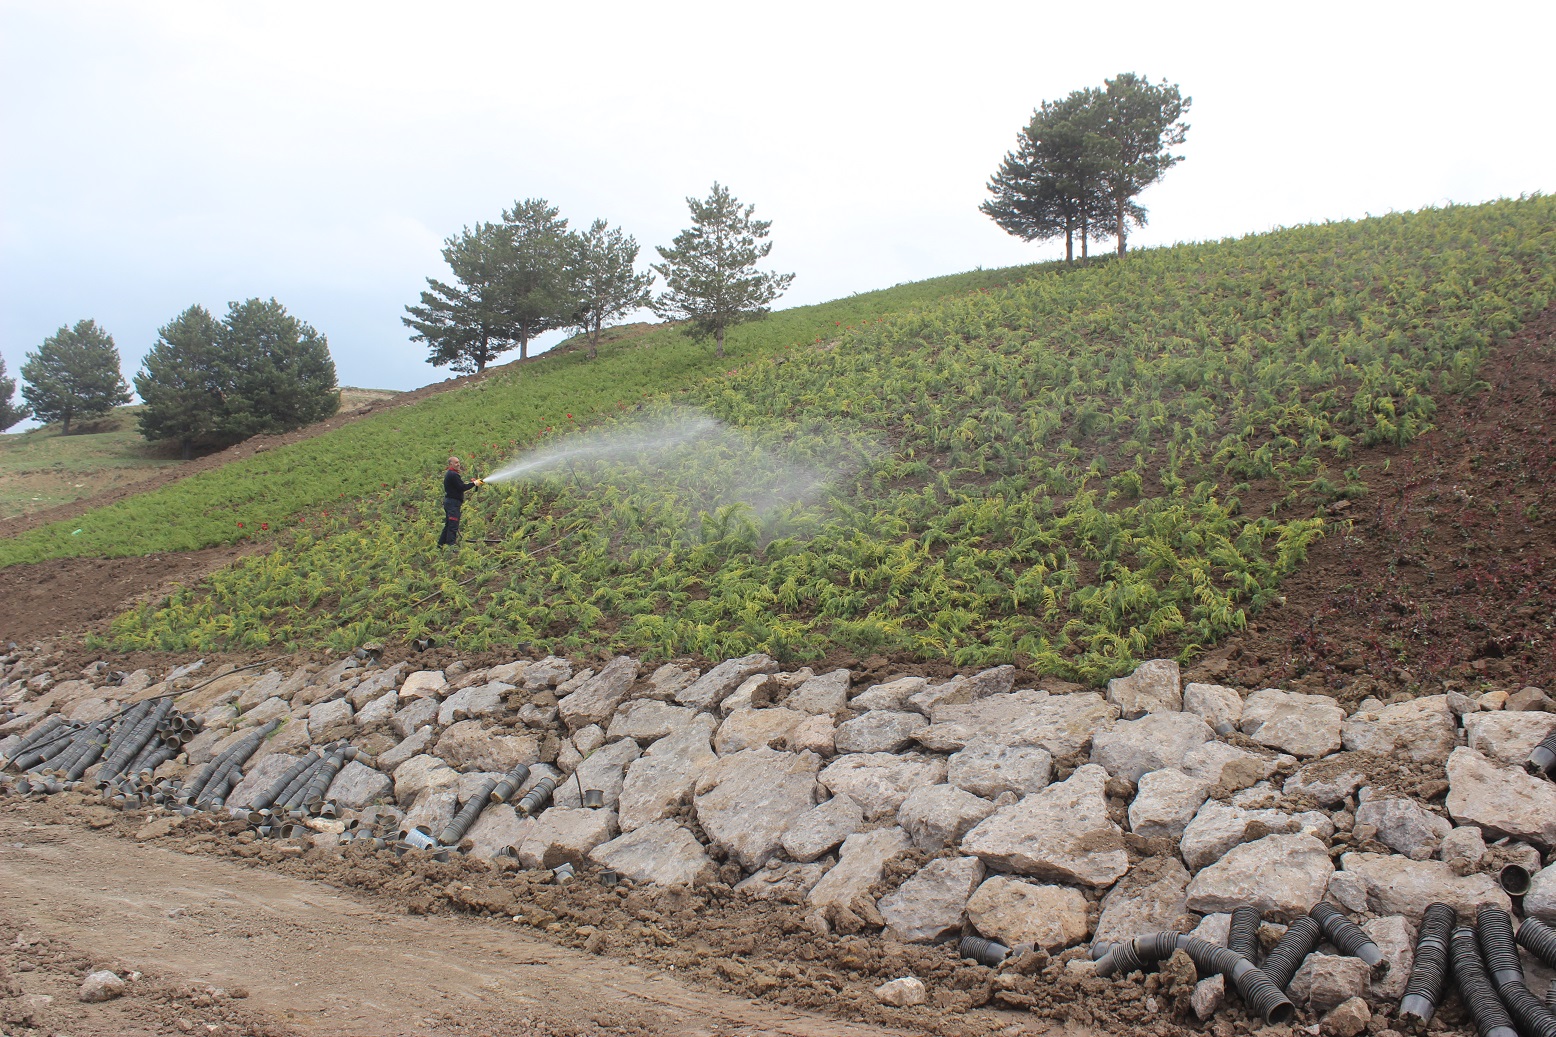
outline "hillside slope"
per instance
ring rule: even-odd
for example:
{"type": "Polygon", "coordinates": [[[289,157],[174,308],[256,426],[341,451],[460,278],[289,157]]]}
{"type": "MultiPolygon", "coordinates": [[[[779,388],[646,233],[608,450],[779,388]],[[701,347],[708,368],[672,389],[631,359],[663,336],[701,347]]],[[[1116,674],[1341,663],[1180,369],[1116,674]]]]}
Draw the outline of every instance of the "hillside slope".
{"type": "MultiPolygon", "coordinates": [[[[693,405],[722,424],[671,454],[635,454],[553,470],[483,495],[466,522],[473,545],[451,559],[433,549],[434,504],[420,488],[390,487],[343,513],[317,514],[283,549],[253,558],[114,624],[121,648],[332,646],[433,634],[474,650],[501,644],[560,651],[625,650],[727,657],[754,650],[803,659],[840,649],[976,664],[1014,660],[1038,670],[1096,681],[1157,650],[1187,653],[1247,627],[1249,614],[1280,601],[1280,580],[1298,570],[1326,526],[1324,507],[1367,492],[1353,461],[1358,450],[1407,445],[1430,428],[1440,400],[1477,391],[1484,360],[1556,295],[1556,205],[1534,198],[1288,230],[1239,240],[1155,250],[1086,269],[1045,271],[1018,285],[868,321],[699,385],[674,401],[657,397],[618,421],[629,437],[694,421],[672,404],[693,405]]],[[[481,463],[492,465],[509,450],[494,436],[481,463]]]]}

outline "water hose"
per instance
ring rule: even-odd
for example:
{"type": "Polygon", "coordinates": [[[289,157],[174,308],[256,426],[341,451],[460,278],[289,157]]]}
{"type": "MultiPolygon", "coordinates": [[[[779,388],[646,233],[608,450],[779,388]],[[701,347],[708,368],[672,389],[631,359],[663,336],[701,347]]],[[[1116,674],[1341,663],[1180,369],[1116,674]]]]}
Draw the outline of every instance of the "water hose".
{"type": "Polygon", "coordinates": [[[1358,927],[1333,906],[1327,903],[1318,903],[1308,913],[1322,928],[1325,938],[1344,954],[1359,958],[1372,968],[1377,969],[1383,961],[1382,952],[1372,940],[1358,927]]]}
{"type": "Polygon", "coordinates": [[[1319,923],[1308,914],[1294,919],[1276,946],[1264,960],[1262,970],[1272,983],[1280,990],[1285,990],[1306,957],[1316,949],[1322,937],[1322,929],[1319,923]]]}
{"type": "Polygon", "coordinates": [[[1260,911],[1252,905],[1241,905],[1232,912],[1226,944],[1226,948],[1256,963],[1259,956],[1259,932],[1262,919],[1260,911]]]}
{"type": "Polygon", "coordinates": [[[1461,998],[1473,1018],[1480,1037],[1519,1037],[1512,1020],[1493,987],[1479,953],[1475,932],[1467,927],[1460,926],[1454,929],[1450,941],[1450,951],[1454,974],[1461,998]]]}
{"type": "MultiPolygon", "coordinates": [[[[1432,1019],[1446,986],[1449,964],[1449,940],[1457,919],[1454,909],[1443,903],[1433,903],[1425,910],[1414,952],[1412,971],[1400,1004],[1400,1015],[1416,1018],[1423,1026],[1432,1019]]],[[[1551,936],[1556,942],[1556,932],[1551,936]]]]}

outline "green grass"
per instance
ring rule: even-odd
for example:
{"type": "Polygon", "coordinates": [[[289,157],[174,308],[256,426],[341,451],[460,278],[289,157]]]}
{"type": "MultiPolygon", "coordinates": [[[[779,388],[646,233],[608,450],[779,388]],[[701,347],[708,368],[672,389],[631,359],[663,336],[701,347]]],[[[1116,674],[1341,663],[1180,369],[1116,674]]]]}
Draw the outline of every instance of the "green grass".
{"type": "Polygon", "coordinates": [[[762,321],[737,327],[728,334],[726,361],[716,365],[710,344],[694,344],[674,328],[660,328],[603,344],[599,360],[590,362],[580,350],[564,350],[492,373],[487,379],[352,423],[325,436],[270,451],[69,520],[36,529],[0,544],[0,567],[60,557],[118,557],[197,549],[232,543],[314,518],[390,486],[411,486],[415,495],[434,496],[447,455],[483,456],[488,462],[549,429],[586,423],[655,394],[679,391],[800,343],[835,334],[843,326],[1025,277],[1036,267],[970,272],[858,295],[828,303],[779,311],[762,321]]]}
{"type": "Polygon", "coordinates": [[[0,435],[0,518],[9,518],[61,504],[140,479],[179,462],[177,447],[146,443],[134,426],[139,407],[122,407],[101,418],[80,422],[68,437],[60,434],[59,425],[48,426],[17,434],[0,435]]]}
{"type": "MultiPolygon", "coordinates": [[[[444,402],[438,416],[493,430],[509,408],[531,405],[530,427],[589,386],[589,421],[611,413],[609,390],[593,379],[612,371],[618,409],[656,380],[689,388],[655,395],[615,421],[626,430],[693,405],[736,431],[662,457],[591,462],[482,494],[467,512],[467,547],[451,558],[434,549],[436,449],[420,452],[427,475],[309,519],[284,549],[251,559],[114,622],[120,648],[334,647],[431,634],[473,649],[498,646],[726,657],[760,649],[787,659],[815,658],[833,648],[901,653],[971,665],[1011,661],[1094,682],[1161,650],[1185,655],[1244,626],[1324,532],[1317,505],[1364,491],[1347,467],[1358,447],[1405,445],[1430,427],[1438,395],[1472,390],[1487,351],[1556,298],[1556,202],[1538,196],[1148,251],[1081,269],[1048,268],[1002,288],[957,292],[923,307],[923,287],[864,297],[780,316],[716,378],[669,341],[627,340],[597,368],[563,357],[543,376],[533,367],[444,402]],[[823,494],[781,493],[804,470],[827,475],[823,494]]],[[[477,460],[488,464],[509,449],[494,430],[477,460]]]]}

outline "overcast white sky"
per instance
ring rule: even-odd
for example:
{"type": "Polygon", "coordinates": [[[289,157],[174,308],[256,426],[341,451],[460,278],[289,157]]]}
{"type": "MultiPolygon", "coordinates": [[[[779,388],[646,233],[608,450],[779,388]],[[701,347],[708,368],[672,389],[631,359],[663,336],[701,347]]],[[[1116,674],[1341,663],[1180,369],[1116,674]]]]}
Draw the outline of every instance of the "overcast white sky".
{"type": "Polygon", "coordinates": [[[798,274],[784,304],[813,302],[946,273],[1054,257],[1062,246],[1021,244],[977,212],[987,180],[1037,103],[1127,70],[1178,83],[1193,99],[1185,161],[1142,197],[1152,221],[1132,244],[1208,239],[1299,223],[1556,189],[1556,94],[1550,74],[1556,3],[1075,4],[703,3],[69,2],[0,2],[0,348],[10,373],[57,327],[91,316],[114,335],[130,378],[161,325],[194,302],[221,314],[229,300],[273,296],[328,336],[343,384],[406,389],[442,378],[399,321],[428,276],[443,276],[442,239],[524,197],[547,197],[578,227],[599,216],[637,236],[645,266],[688,220],[684,199],[721,180],[773,224],[773,267],[798,274]]]}

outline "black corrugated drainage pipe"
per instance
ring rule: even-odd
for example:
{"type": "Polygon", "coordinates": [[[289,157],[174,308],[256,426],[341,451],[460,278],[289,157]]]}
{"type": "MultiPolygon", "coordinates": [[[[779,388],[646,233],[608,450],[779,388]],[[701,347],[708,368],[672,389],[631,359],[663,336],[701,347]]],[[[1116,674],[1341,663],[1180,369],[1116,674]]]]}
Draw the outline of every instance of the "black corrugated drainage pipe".
{"type": "Polygon", "coordinates": [[[1294,1013],[1294,1005],[1265,974],[1244,956],[1229,949],[1175,932],[1161,932],[1140,937],[1128,943],[1113,946],[1096,963],[1096,974],[1102,977],[1128,973],[1171,956],[1175,950],[1182,949],[1189,955],[1202,979],[1220,973],[1231,979],[1249,1011],[1263,1019],[1267,1026],[1287,1023],[1294,1013]]]}
{"type": "Polygon", "coordinates": [[[492,791],[498,783],[498,779],[489,778],[484,780],[474,795],[465,803],[463,807],[444,828],[438,837],[438,841],[445,846],[457,846],[486,805],[492,791]]]}
{"type": "Polygon", "coordinates": [[[1259,932],[1262,920],[1260,911],[1254,905],[1239,905],[1232,913],[1226,944],[1227,948],[1253,962],[1257,962],[1259,954],[1259,932]]]}
{"type": "Polygon", "coordinates": [[[1400,1015],[1417,1019],[1424,1025],[1432,1019],[1445,989],[1449,966],[1448,953],[1450,936],[1457,919],[1454,909],[1443,903],[1433,903],[1427,907],[1422,920],[1414,953],[1412,971],[1400,1004],[1400,1015]]]}
{"type": "Polygon", "coordinates": [[[547,776],[540,779],[520,800],[516,806],[517,811],[522,814],[533,817],[542,812],[549,803],[557,782],[555,778],[547,776]]]}
{"type": "Polygon", "coordinates": [[[1556,968],[1556,929],[1537,918],[1527,917],[1521,923],[1517,932],[1516,943],[1528,950],[1548,966],[1556,968]]]}
{"type": "Polygon", "coordinates": [[[1528,773],[1536,775],[1548,775],[1556,765],[1556,727],[1551,732],[1532,750],[1528,759],[1525,764],[1525,769],[1528,773]]]}
{"type": "Polygon", "coordinates": [[[491,801],[500,804],[505,803],[515,795],[529,776],[530,770],[525,764],[518,764],[499,781],[492,791],[491,801]]]}
{"type": "Polygon", "coordinates": [[[1488,905],[1480,908],[1477,918],[1480,942],[1493,983],[1524,1037],[1556,1037],[1556,1017],[1527,989],[1514,937],[1511,917],[1505,910],[1488,905]]]}
{"type": "Polygon", "coordinates": [[[320,759],[318,752],[314,751],[297,761],[278,777],[269,788],[261,792],[250,804],[251,808],[256,810],[272,807],[281,796],[287,791],[294,779],[302,775],[320,759]]]}
{"type": "Polygon", "coordinates": [[[1491,984],[1480,956],[1474,931],[1465,926],[1455,928],[1450,939],[1450,952],[1454,975],[1461,998],[1473,1019],[1480,1037],[1519,1037],[1512,1020],[1491,984]]]}
{"type": "Polygon", "coordinates": [[[973,959],[979,964],[992,967],[1001,964],[1009,955],[1011,948],[997,941],[973,935],[968,935],[961,938],[958,949],[960,958],[973,959]]]}
{"type": "Polygon", "coordinates": [[[1286,988],[1306,957],[1317,947],[1323,935],[1321,924],[1309,915],[1303,915],[1293,920],[1280,940],[1263,962],[1262,971],[1280,991],[1286,988]]]}
{"type": "Polygon", "coordinates": [[[1327,903],[1319,903],[1308,912],[1322,927],[1325,938],[1344,954],[1359,958],[1375,970],[1384,963],[1382,952],[1363,930],[1352,922],[1333,906],[1327,903]]]}

